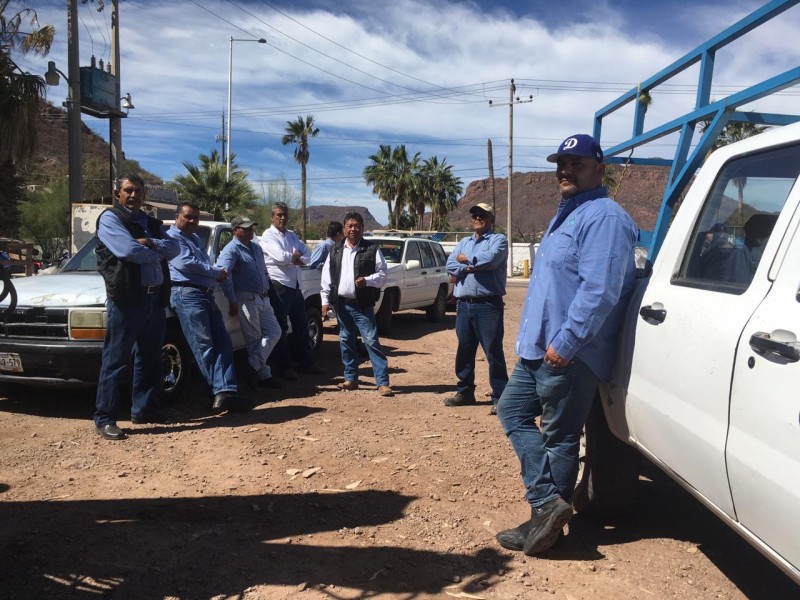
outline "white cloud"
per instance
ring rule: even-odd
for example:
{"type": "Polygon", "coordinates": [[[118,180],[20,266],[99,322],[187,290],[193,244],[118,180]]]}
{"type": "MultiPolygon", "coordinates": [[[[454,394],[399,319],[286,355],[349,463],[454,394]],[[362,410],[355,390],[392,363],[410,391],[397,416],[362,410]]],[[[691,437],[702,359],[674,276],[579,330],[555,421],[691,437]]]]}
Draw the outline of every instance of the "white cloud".
{"type": "MultiPolygon", "coordinates": [[[[486,175],[486,139],[493,139],[496,176],[504,175],[508,126],[508,79],[517,79],[519,96],[535,95],[532,103],[514,107],[515,166],[547,168],[543,157],[568,134],[592,129],[594,112],[640,81],[645,79],[759,6],[759,2],[708,0],[694,3],[563,0],[559,2],[434,2],[425,0],[314,2],[298,8],[296,3],[280,3],[282,10],[305,25],[308,30],[259,2],[210,0],[162,3],[129,0],[121,4],[122,93],[131,91],[136,108],[122,127],[124,152],[165,179],[183,171],[182,161],[196,162],[199,154],[222,148],[215,140],[227,102],[229,38],[265,37],[270,43],[233,42],[233,149],[239,164],[257,178],[285,175],[293,185],[300,172],[292,157],[292,148],[279,144],[287,120],[313,113],[322,133],[312,143],[309,175],[314,204],[339,199],[368,206],[385,219],[385,207],[358,178],[379,143],[406,143],[410,152],[446,157],[466,183],[486,175]],[[424,89],[442,95],[423,81],[445,88],[472,86],[455,97],[361,107],[361,100],[424,89]],[[359,54],[413,78],[374,64],[308,31],[312,29],[359,54]],[[279,33],[276,29],[332,57],[325,57],[279,33]],[[336,62],[334,58],[375,76],[369,76],[336,62]]],[[[800,64],[794,39],[798,26],[798,10],[792,10],[718,54],[716,81],[742,86],[800,64]]],[[[42,22],[52,22],[58,29],[56,44],[48,58],[27,57],[23,63],[31,70],[44,71],[49,58],[66,71],[66,10],[60,0],[43,0],[38,8],[42,22]]],[[[661,123],[692,108],[695,96],[657,89],[647,124],[661,123]]],[[[88,15],[93,6],[79,4],[82,65],[88,63],[92,48],[86,31],[92,32],[95,53],[101,57],[105,48],[95,24],[108,21],[88,15]]],[[[630,128],[630,110],[625,118],[609,119],[603,130],[604,146],[628,136],[630,128]]],[[[769,100],[770,110],[793,111],[793,96],[769,100]]],[[[67,92],[65,83],[49,92],[50,100],[58,105],[67,92]]],[[[695,84],[696,68],[669,83],[695,84]]],[[[107,124],[85,117],[87,123],[106,136],[107,124]]],[[[671,157],[672,150],[661,142],[652,151],[671,157]]]]}

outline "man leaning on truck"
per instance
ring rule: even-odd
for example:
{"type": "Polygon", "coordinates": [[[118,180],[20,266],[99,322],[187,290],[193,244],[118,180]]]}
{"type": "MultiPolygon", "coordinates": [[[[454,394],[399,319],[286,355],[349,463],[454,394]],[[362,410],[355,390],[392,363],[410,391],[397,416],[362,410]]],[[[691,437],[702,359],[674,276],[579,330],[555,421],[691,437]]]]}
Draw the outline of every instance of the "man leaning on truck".
{"type": "Polygon", "coordinates": [[[501,546],[533,555],[548,551],[557,541],[572,512],[571,499],[577,476],[580,435],[599,383],[610,379],[617,333],[635,277],[634,250],[638,230],[627,213],[609,197],[607,188],[601,185],[605,168],[602,151],[595,138],[581,133],[567,138],[547,160],[556,164],[556,176],[562,199],[537,251],[534,268],[522,314],[515,350],[520,357],[498,403],[498,415],[504,430],[521,463],[522,477],[532,517],[517,527],[499,532],[496,537],[501,546]],[[541,417],[540,427],[533,419],[541,417]]]}
{"type": "Polygon", "coordinates": [[[135,424],[168,422],[168,417],[157,408],[157,393],[160,385],[161,363],[161,350],[166,320],[165,309],[171,288],[167,262],[179,253],[178,242],[163,235],[161,222],[140,211],[145,199],[144,182],[138,174],[127,174],[120,180],[113,207],[103,212],[98,219],[96,253],[98,269],[104,280],[107,294],[107,325],[98,384],[94,420],[98,434],[105,439],[120,440],[127,436],[116,424],[120,401],[119,386],[121,377],[128,366],[133,352],[133,371],[131,421],[135,424]]]}

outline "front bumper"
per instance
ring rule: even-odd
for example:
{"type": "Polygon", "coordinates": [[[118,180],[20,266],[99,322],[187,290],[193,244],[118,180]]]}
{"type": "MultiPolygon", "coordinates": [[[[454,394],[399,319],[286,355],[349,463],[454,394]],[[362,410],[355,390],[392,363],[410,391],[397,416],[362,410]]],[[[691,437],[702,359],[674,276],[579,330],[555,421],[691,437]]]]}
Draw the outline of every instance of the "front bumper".
{"type": "Polygon", "coordinates": [[[91,386],[97,383],[102,360],[103,341],[24,340],[0,338],[0,353],[13,353],[19,355],[22,365],[22,372],[0,371],[0,382],[4,382],[43,387],[78,387],[91,386]]]}

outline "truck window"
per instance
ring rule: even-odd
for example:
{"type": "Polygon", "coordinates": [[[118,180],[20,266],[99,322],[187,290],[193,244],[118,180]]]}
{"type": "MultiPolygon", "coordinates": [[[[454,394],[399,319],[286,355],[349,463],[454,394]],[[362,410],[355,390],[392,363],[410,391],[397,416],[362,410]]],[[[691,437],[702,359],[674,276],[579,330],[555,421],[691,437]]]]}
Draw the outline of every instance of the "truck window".
{"type": "Polygon", "coordinates": [[[396,264],[402,262],[402,248],[403,242],[399,241],[387,241],[383,240],[379,242],[381,251],[387,264],[396,264]]]}
{"type": "Polygon", "coordinates": [[[709,289],[739,295],[748,288],[760,263],[762,254],[777,219],[800,172],[800,144],[733,159],[721,170],[700,214],[678,274],[673,280],[674,284],[709,289]]]}
{"type": "Polygon", "coordinates": [[[431,268],[436,266],[436,260],[430,243],[421,243],[416,245],[420,246],[422,261],[422,266],[425,268],[431,268]]]}
{"type": "Polygon", "coordinates": [[[446,266],[447,257],[443,248],[439,243],[435,243],[431,245],[433,249],[435,255],[437,259],[437,266],[446,266]]]}
{"type": "MultiPolygon", "coordinates": [[[[212,261],[216,261],[220,254],[223,248],[232,240],[233,236],[232,229],[221,229],[219,233],[213,256],[210,257],[212,261]]],[[[200,233],[198,230],[198,234],[200,233]]],[[[209,233],[210,236],[210,230],[209,233]]]]}
{"type": "Polygon", "coordinates": [[[415,260],[422,262],[419,248],[417,243],[413,242],[408,242],[406,250],[406,264],[408,264],[408,261],[415,260]]]}

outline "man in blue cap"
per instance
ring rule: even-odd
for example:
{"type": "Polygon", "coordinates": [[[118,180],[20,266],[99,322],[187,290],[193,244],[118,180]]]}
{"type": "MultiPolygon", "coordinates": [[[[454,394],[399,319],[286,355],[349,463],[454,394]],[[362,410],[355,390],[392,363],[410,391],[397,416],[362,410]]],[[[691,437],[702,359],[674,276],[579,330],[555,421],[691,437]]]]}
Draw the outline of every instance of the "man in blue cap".
{"type": "Polygon", "coordinates": [[[522,477],[532,518],[515,528],[499,532],[496,537],[501,546],[533,556],[553,547],[573,513],[571,499],[577,476],[580,435],[600,381],[610,380],[617,334],[635,278],[634,249],[638,231],[629,215],[611,199],[602,183],[605,168],[601,147],[593,137],[581,133],[567,138],[547,160],[556,164],[556,176],[562,201],[539,246],[522,315],[515,350],[520,357],[498,403],[498,417],[521,463],[522,477]]]}

